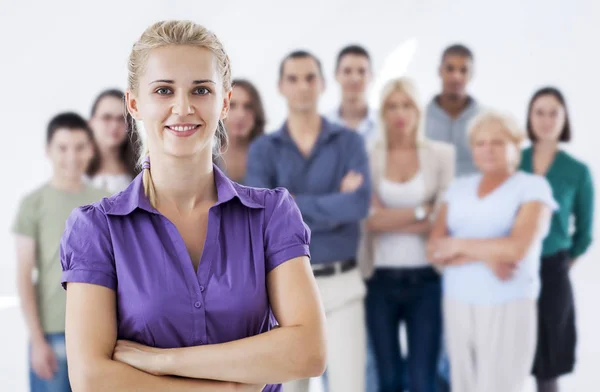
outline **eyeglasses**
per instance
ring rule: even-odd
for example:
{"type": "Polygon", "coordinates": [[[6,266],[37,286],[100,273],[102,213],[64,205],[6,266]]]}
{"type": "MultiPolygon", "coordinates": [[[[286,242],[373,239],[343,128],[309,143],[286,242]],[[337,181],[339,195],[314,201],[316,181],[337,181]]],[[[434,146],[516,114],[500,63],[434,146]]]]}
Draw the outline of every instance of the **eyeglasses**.
{"type": "Polygon", "coordinates": [[[126,121],[125,116],[113,116],[109,114],[105,114],[101,116],[99,116],[99,118],[103,123],[108,124],[112,122],[116,122],[119,125],[126,125],[126,121]]]}

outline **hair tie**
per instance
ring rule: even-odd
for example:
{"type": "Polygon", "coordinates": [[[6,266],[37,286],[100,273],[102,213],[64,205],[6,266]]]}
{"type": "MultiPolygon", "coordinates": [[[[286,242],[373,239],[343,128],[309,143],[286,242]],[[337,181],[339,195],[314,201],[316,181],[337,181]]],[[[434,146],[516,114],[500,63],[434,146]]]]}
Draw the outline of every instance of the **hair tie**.
{"type": "Polygon", "coordinates": [[[150,161],[148,156],[143,162],[142,166],[142,170],[149,169],[150,169],[150,161]]]}

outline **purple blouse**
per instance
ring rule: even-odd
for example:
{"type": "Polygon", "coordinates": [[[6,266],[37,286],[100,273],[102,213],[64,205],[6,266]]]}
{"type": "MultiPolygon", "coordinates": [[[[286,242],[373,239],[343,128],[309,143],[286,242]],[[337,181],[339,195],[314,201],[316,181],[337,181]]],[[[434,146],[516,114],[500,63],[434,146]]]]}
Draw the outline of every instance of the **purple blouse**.
{"type": "MultiPolygon", "coordinates": [[[[66,288],[66,282],[79,282],[101,285],[117,291],[118,338],[160,348],[172,348],[214,344],[237,340],[269,331],[275,323],[270,307],[266,285],[266,274],[286,261],[301,256],[309,256],[310,231],[304,223],[298,208],[287,190],[280,188],[270,190],[246,187],[230,181],[215,165],[213,172],[219,200],[209,211],[207,235],[198,270],[195,272],[184,242],[175,225],[151,206],[143,190],[142,175],[138,175],[126,190],[102,201],[74,210],[68,220],[61,243],[62,285],[66,288]]],[[[264,391],[281,391],[281,385],[269,385],[264,391]]]]}

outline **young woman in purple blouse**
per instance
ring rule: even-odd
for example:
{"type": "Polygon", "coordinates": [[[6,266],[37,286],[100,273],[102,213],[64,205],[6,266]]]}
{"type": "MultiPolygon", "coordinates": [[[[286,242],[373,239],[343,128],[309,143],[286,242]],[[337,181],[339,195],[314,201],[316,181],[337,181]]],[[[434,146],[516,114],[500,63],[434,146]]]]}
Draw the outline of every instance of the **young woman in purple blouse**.
{"type": "Polygon", "coordinates": [[[127,104],[145,143],[143,171],[123,193],[72,211],[61,244],[62,282],[67,291],[66,339],[69,370],[74,391],[260,391],[281,391],[281,382],[321,375],[325,368],[324,315],[309,263],[310,234],[292,197],[285,189],[268,190],[245,187],[229,180],[213,163],[213,153],[227,142],[222,120],[227,116],[231,95],[231,73],[229,59],[217,37],[201,26],[185,21],[168,21],[155,24],[145,31],[130,53],[127,104]]]}

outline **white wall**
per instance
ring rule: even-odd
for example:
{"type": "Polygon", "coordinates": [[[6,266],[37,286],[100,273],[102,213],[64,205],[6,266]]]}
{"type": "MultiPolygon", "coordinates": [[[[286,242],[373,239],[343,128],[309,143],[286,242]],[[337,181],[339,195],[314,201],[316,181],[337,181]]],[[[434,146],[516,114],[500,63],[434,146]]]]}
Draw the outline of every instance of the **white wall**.
{"type": "MultiPolygon", "coordinates": [[[[187,18],[210,27],[221,37],[232,59],[235,77],[248,77],[258,85],[264,98],[271,128],[280,125],[285,115],[284,106],[276,91],[277,71],[280,59],[292,49],[307,48],[322,59],[330,83],[321,104],[324,110],[332,107],[340,96],[332,78],[335,55],[343,45],[354,42],[366,45],[371,52],[376,70],[381,69],[388,54],[407,42],[415,48],[406,73],[416,79],[424,102],[440,88],[436,72],[441,50],[447,45],[459,41],[471,47],[475,53],[476,72],[471,91],[482,103],[512,112],[523,123],[527,101],[535,88],[552,83],[563,89],[569,102],[575,137],[568,149],[590,164],[600,184],[600,159],[594,154],[599,145],[597,112],[600,60],[598,52],[600,5],[592,0],[506,0],[502,1],[458,0],[369,1],[343,0],[289,2],[270,0],[189,1],[157,0],[83,2],[74,0],[21,2],[0,0],[1,74],[0,115],[4,120],[5,142],[0,144],[0,169],[6,188],[0,213],[0,247],[6,253],[0,262],[0,297],[14,294],[14,256],[9,228],[20,196],[50,175],[43,155],[45,124],[55,112],[73,109],[87,116],[93,98],[100,90],[110,86],[125,87],[126,60],[132,43],[150,23],[160,19],[187,18]]],[[[592,298],[600,294],[596,284],[600,269],[595,262],[600,256],[600,249],[596,245],[574,272],[578,297],[581,332],[580,361],[577,374],[568,380],[570,390],[589,390],[591,381],[599,382],[600,377],[593,364],[600,354],[599,321],[592,298]]],[[[15,307],[0,310],[0,343],[6,349],[0,350],[0,386],[9,374],[17,377],[6,390],[19,391],[25,389],[24,356],[25,332],[15,307]]]]}

